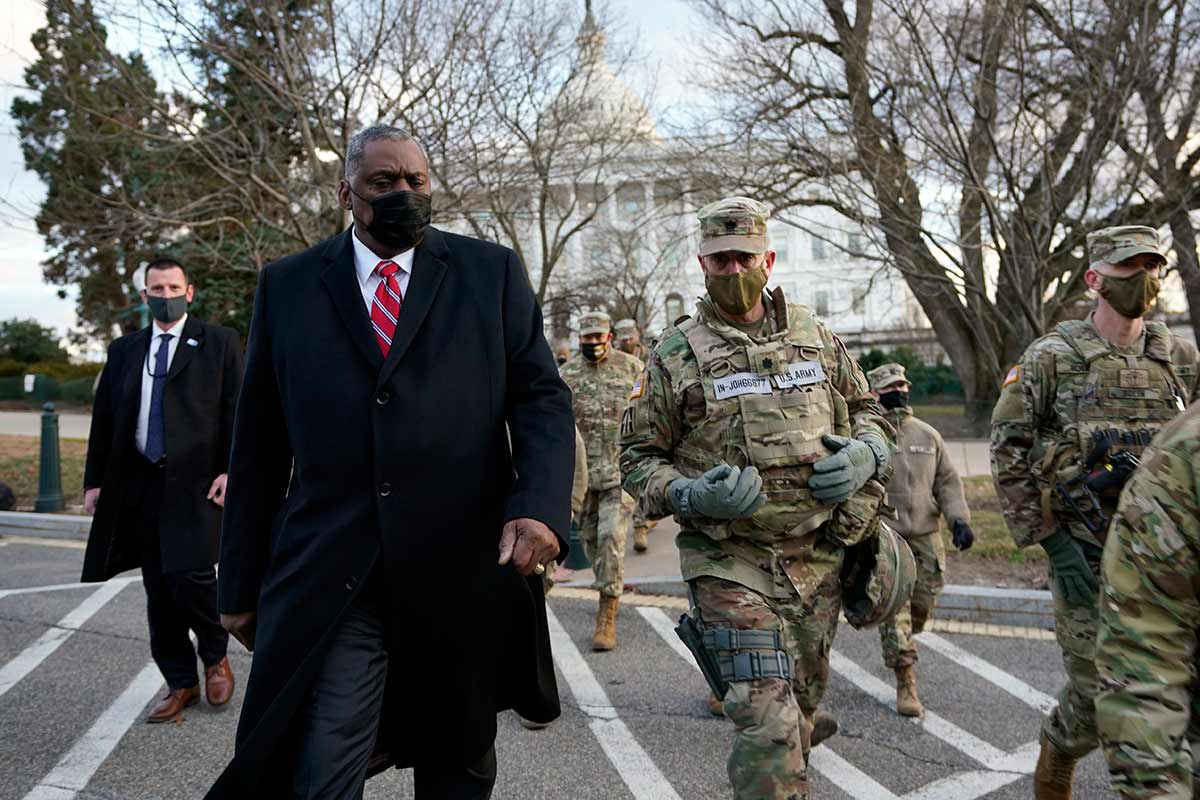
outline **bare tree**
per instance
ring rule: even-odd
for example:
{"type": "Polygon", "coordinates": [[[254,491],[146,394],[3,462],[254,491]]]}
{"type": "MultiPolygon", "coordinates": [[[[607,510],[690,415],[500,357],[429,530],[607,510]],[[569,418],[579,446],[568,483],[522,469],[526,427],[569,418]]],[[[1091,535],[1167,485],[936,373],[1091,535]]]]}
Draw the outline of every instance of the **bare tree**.
{"type": "Polygon", "coordinates": [[[604,28],[588,3],[581,23],[576,13],[579,3],[567,0],[520,0],[508,3],[473,33],[470,63],[459,86],[438,83],[423,110],[435,117],[425,137],[439,186],[439,214],[462,221],[475,235],[511,246],[527,266],[539,301],[545,301],[557,268],[568,261],[572,243],[590,225],[607,222],[609,203],[631,161],[654,143],[654,132],[644,99],[615,77],[631,59],[632,47],[610,48],[604,28]],[[465,101],[473,113],[461,113],[465,101]]]}
{"type": "Polygon", "coordinates": [[[1142,199],[1138,176],[1112,170],[1114,142],[1123,109],[1132,94],[1133,56],[1126,38],[1132,19],[1098,2],[986,0],[965,7],[928,0],[776,0],[770,3],[695,0],[710,22],[716,41],[739,53],[740,84],[736,99],[722,106],[720,129],[731,135],[731,157],[709,157],[706,163],[753,165],[737,177],[792,213],[809,206],[827,206],[873,235],[876,247],[903,275],[948,353],[965,391],[968,418],[980,428],[998,395],[1001,376],[1029,341],[1057,321],[1082,294],[1085,232],[1094,225],[1144,219],[1160,205],[1142,199]]]}

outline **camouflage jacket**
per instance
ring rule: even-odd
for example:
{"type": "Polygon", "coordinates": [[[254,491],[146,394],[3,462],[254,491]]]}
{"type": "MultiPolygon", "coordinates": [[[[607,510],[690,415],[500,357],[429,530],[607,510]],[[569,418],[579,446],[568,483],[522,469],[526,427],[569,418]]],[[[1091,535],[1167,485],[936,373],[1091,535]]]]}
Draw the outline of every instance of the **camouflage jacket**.
{"type": "Polygon", "coordinates": [[[948,456],[941,435],[931,426],[915,417],[909,407],[887,412],[887,418],[897,430],[897,449],[893,464],[895,473],[887,485],[887,502],[897,510],[897,523],[889,525],[904,537],[918,536],[938,531],[939,514],[944,516],[949,527],[956,519],[970,523],[970,512],[965,499],[962,482],[948,456]]]}
{"type": "MultiPolygon", "coordinates": [[[[1171,334],[1163,323],[1146,322],[1142,351],[1117,349],[1102,339],[1090,319],[1061,322],[1054,331],[1034,341],[1009,373],[992,416],[991,457],[993,479],[1011,535],[1019,547],[1043,540],[1061,525],[1081,539],[1102,547],[1102,536],[1095,536],[1073,515],[1054,488],[1081,476],[1087,458],[1102,437],[1116,450],[1141,451],[1157,431],[1196,397],[1198,356],[1195,346],[1171,334]]],[[[1105,512],[1110,515],[1116,506],[1116,493],[1099,499],[1105,512]]]]}
{"type": "MultiPolygon", "coordinates": [[[[730,521],[695,518],[679,520],[681,531],[677,539],[684,579],[710,575],[736,582],[771,596],[808,595],[841,565],[842,548],[815,534],[836,510],[814,499],[807,485],[812,463],[830,454],[821,439],[824,433],[854,435],[874,430],[890,441],[892,431],[868,390],[864,374],[836,336],[805,307],[787,304],[778,288],[771,294],[765,334],[755,338],[723,322],[707,299],[700,301],[696,316],[667,330],[651,352],[645,375],[636,383],[622,425],[621,467],[626,491],[638,499],[644,515],[655,520],[673,513],[667,495],[669,484],[682,477],[696,477],[720,463],[759,467],[768,501],[749,519],[730,521]]],[[[883,485],[869,480],[882,501],[883,485]]]]}
{"type": "Polygon", "coordinates": [[[598,362],[591,362],[579,355],[574,356],[561,367],[561,376],[573,392],[573,407],[576,423],[583,436],[587,457],[589,491],[601,491],[620,485],[621,479],[619,468],[619,434],[620,420],[632,387],[644,368],[641,361],[610,346],[606,356],[598,362]]]}
{"type": "Polygon", "coordinates": [[[1098,731],[1116,787],[1124,798],[1193,798],[1193,751],[1188,739],[1196,740],[1200,717],[1198,634],[1200,630],[1200,406],[1195,406],[1162,430],[1123,492],[1104,551],[1099,626],[1095,658],[1101,685],[1095,704],[1098,731]]]}

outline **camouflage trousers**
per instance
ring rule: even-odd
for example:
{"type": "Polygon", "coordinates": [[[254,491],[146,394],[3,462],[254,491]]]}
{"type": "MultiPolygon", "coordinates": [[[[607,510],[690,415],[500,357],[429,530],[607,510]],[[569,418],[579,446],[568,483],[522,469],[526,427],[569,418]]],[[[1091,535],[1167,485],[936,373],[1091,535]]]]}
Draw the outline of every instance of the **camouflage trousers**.
{"type": "Polygon", "coordinates": [[[940,532],[905,538],[915,557],[917,569],[917,577],[910,602],[905,604],[893,618],[880,624],[879,629],[885,666],[894,669],[913,665],[918,659],[916,645],[913,636],[922,632],[932,613],[938,597],[944,586],[945,546],[940,532]]]}
{"type": "Polygon", "coordinates": [[[770,598],[739,584],[714,577],[702,577],[689,582],[692,600],[704,624],[739,629],[783,631],[784,645],[793,662],[793,679],[765,678],[732,682],[723,700],[726,717],[733,722],[737,733],[726,767],[736,800],[808,800],[807,764],[814,715],[828,683],[829,655],[841,606],[838,573],[832,572],[810,597],[770,598]]]}
{"type": "Polygon", "coordinates": [[[622,594],[624,585],[623,564],[627,531],[630,525],[634,502],[618,485],[609,489],[594,491],[588,490],[580,516],[580,539],[586,555],[591,562],[595,577],[593,588],[597,588],[602,596],[618,597],[622,594]]]}
{"type": "MultiPolygon", "coordinates": [[[[1082,757],[1098,747],[1099,743],[1095,716],[1094,701],[1099,689],[1099,677],[1094,661],[1100,613],[1098,602],[1084,605],[1071,605],[1066,602],[1051,570],[1050,585],[1055,607],[1055,635],[1062,653],[1067,682],[1058,695],[1058,704],[1045,719],[1042,730],[1047,739],[1060,751],[1072,757],[1082,757]]],[[[1099,581],[1098,567],[1093,564],[1093,571],[1099,581]]]]}

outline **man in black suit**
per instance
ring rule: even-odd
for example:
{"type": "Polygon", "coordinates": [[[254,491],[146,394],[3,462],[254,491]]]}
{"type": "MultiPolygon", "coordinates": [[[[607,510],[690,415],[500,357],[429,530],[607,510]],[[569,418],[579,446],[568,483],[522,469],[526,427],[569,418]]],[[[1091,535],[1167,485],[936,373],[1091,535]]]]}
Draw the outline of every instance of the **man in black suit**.
{"type": "Polygon", "coordinates": [[[574,431],[570,400],[543,334],[541,316],[522,264],[510,249],[429,228],[431,195],[426,155],[408,133],[378,125],[353,136],[337,197],[354,222],[344,233],[265,268],[259,278],[248,345],[247,370],[237,416],[220,562],[221,621],[255,653],[238,730],[236,755],[208,797],[361,798],[365,776],[388,766],[415,766],[416,798],[488,798],[496,775],[496,711],[511,708],[534,722],[553,720],[559,712],[540,573],[566,548],[573,469],[574,431]],[[444,588],[445,566],[454,563],[458,582],[452,591],[444,588]]]}
{"type": "Polygon", "coordinates": [[[147,599],[151,652],[166,681],[169,692],[148,714],[147,722],[175,721],[183,709],[199,701],[196,655],[188,630],[195,632],[205,673],[205,693],[210,706],[222,707],[232,696],[234,679],[226,654],[228,635],[219,623],[215,569],[236,399],[240,390],[243,364],[242,347],[234,330],[200,321],[186,313],[195,291],[181,262],[162,257],[146,265],[144,297],[154,318],[150,327],[113,341],[95,394],[85,473],[85,509],[94,516],[83,567],[82,581],[104,581],[125,570],[141,567],[147,599]]]}

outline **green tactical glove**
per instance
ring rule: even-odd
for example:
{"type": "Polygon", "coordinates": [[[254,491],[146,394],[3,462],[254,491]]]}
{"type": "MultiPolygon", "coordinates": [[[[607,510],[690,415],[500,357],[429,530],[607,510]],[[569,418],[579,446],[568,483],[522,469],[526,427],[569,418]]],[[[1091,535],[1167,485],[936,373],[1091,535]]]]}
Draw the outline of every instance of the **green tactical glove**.
{"type": "Polygon", "coordinates": [[[821,441],[835,453],[813,463],[813,473],[808,482],[814,497],[820,501],[832,505],[846,500],[887,465],[888,451],[887,445],[874,434],[865,434],[861,440],[837,435],[826,434],[821,441]]]}
{"type": "Polygon", "coordinates": [[[677,515],[682,519],[692,517],[702,517],[729,520],[752,516],[767,499],[761,492],[762,480],[755,466],[743,468],[722,464],[711,469],[699,478],[680,478],[671,483],[668,490],[668,497],[677,515]]]}
{"type": "Polygon", "coordinates": [[[1054,579],[1058,582],[1066,603],[1073,605],[1088,605],[1095,602],[1099,583],[1085,557],[1083,547],[1065,530],[1058,530],[1040,542],[1048,556],[1053,569],[1054,579]]]}

